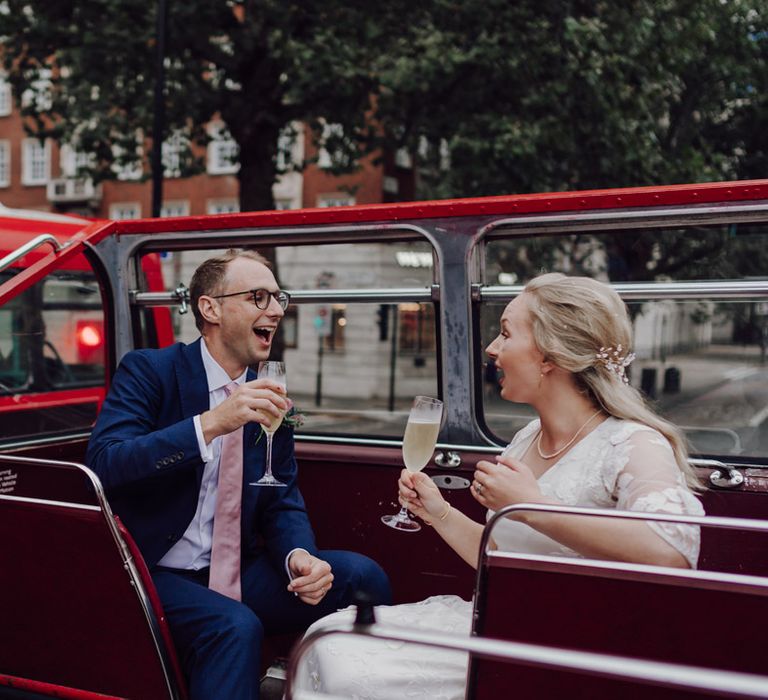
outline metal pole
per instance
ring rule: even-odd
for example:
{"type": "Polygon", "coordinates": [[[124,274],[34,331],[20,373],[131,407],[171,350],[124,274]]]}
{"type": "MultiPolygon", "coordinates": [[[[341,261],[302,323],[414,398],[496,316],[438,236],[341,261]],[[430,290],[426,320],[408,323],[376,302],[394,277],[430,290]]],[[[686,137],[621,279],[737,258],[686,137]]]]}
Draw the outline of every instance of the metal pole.
{"type": "Polygon", "coordinates": [[[151,158],[152,182],[152,217],[160,217],[163,194],[163,179],[162,148],[165,126],[165,102],[164,98],[165,86],[165,68],[166,18],[167,13],[166,0],[157,0],[155,71],[154,102],[153,113],[153,138],[151,158]]]}
{"type": "Polygon", "coordinates": [[[322,373],[323,351],[324,337],[318,334],[317,370],[316,377],[315,405],[319,407],[322,401],[322,373]]]}
{"type": "Polygon", "coordinates": [[[391,325],[390,371],[389,374],[388,410],[392,413],[395,409],[395,394],[397,350],[399,315],[399,306],[395,303],[392,307],[393,317],[391,325]]]}

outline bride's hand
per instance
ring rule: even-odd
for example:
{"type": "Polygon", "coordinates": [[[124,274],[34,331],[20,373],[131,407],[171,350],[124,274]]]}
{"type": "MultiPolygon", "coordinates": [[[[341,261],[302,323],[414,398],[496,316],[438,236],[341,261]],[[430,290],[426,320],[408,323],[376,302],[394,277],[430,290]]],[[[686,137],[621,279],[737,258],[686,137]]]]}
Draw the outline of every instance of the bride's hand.
{"type": "Polygon", "coordinates": [[[530,468],[523,462],[515,458],[498,456],[496,462],[482,461],[477,463],[471,490],[472,494],[480,504],[494,511],[507,505],[525,502],[530,503],[542,502],[543,498],[540,488],[536,479],[530,468]]]}
{"type": "Polygon", "coordinates": [[[398,484],[399,490],[398,497],[399,503],[415,515],[427,522],[431,522],[434,517],[439,517],[445,510],[446,502],[431,478],[421,472],[412,473],[405,469],[401,473],[398,484]]]}

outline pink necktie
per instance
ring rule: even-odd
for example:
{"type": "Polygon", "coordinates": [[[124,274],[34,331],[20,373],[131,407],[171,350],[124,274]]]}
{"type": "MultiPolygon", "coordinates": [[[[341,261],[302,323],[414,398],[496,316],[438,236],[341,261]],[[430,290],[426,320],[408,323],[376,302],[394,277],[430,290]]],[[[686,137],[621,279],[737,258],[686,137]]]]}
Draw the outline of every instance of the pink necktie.
{"type": "MultiPolygon", "coordinates": [[[[209,588],[237,600],[241,600],[240,566],[241,562],[241,518],[243,467],[243,427],[223,436],[219,468],[217,496],[213,527],[212,546],[209,580],[209,588]]],[[[233,382],[225,387],[228,396],[238,385],[233,382]]]]}

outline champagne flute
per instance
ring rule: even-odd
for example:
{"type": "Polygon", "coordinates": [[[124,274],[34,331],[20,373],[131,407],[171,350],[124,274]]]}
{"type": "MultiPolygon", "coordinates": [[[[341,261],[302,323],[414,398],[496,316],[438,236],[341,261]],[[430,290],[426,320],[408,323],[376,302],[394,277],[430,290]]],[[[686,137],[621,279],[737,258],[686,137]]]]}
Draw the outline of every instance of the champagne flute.
{"type": "MultiPolygon", "coordinates": [[[[273,476],[272,471],[272,444],[274,432],[278,429],[283,419],[283,413],[279,416],[274,418],[270,425],[261,425],[266,437],[266,466],[264,475],[257,482],[252,482],[249,484],[255,486],[284,487],[288,485],[273,476]]],[[[273,361],[267,361],[259,363],[258,375],[258,379],[267,378],[282,385],[285,389],[286,385],[285,366],[283,362],[273,361]]]]}
{"type": "MultiPolygon", "coordinates": [[[[403,440],[403,459],[407,470],[414,473],[421,471],[428,462],[433,454],[441,423],[443,404],[440,400],[423,396],[416,396],[413,401],[403,440]]],[[[392,528],[409,532],[415,532],[421,530],[420,524],[409,517],[407,509],[404,505],[397,514],[381,516],[382,522],[392,528]]]]}

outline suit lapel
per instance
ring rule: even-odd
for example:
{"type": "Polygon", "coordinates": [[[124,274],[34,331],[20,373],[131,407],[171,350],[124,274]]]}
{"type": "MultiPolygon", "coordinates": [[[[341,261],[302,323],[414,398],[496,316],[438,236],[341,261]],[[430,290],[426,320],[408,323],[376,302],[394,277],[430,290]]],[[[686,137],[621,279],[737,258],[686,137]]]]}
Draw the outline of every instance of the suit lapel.
{"type": "MultiPolygon", "coordinates": [[[[207,379],[202,359],[200,344],[202,339],[198,340],[188,345],[181,345],[181,361],[174,365],[179,393],[179,401],[183,416],[187,418],[201,414],[209,409],[210,403],[207,379]]],[[[197,470],[197,481],[199,486],[202,480],[204,465],[202,461],[197,470]]]]}
{"type": "Polygon", "coordinates": [[[182,360],[175,365],[175,369],[179,391],[180,403],[183,415],[187,417],[199,414],[209,409],[209,396],[208,385],[200,348],[201,338],[193,343],[182,346],[181,355],[182,360]]]}

